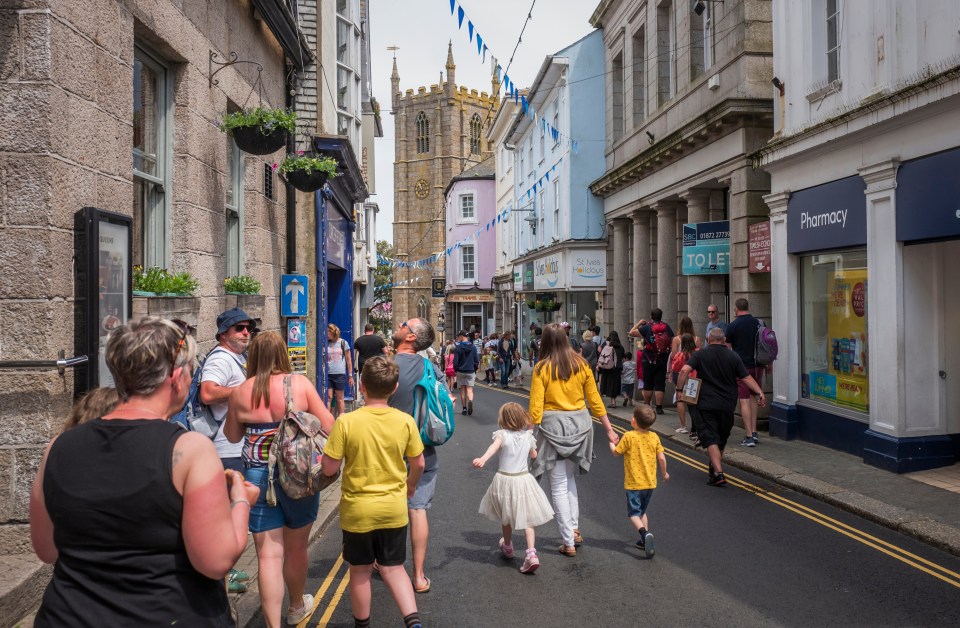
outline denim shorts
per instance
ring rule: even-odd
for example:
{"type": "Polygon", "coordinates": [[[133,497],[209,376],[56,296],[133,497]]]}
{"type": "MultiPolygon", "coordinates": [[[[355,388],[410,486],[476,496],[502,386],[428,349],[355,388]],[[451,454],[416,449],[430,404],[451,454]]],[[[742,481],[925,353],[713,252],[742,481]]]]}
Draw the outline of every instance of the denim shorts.
{"type": "Polygon", "coordinates": [[[425,447],[424,452],[424,459],[425,467],[422,475],[416,487],[413,497],[408,498],[408,510],[422,510],[429,509],[432,504],[432,500],[435,492],[438,466],[438,460],[435,448],[431,447],[425,447]]]}
{"type": "Polygon", "coordinates": [[[268,479],[268,466],[248,467],[244,472],[245,479],[260,488],[260,493],[257,501],[251,510],[249,521],[249,530],[253,533],[263,532],[284,527],[294,529],[310,525],[316,520],[319,508],[320,495],[318,494],[300,499],[292,499],[285,493],[278,480],[275,480],[274,485],[277,501],[277,506],[271,506],[267,503],[268,479]]]}
{"type": "Polygon", "coordinates": [[[328,373],[328,388],[335,391],[341,391],[345,390],[347,383],[347,378],[346,374],[336,374],[328,373]]]}
{"type": "Polygon", "coordinates": [[[645,513],[648,507],[654,489],[645,489],[643,490],[626,490],[627,502],[627,509],[628,517],[642,517],[645,513]]]}

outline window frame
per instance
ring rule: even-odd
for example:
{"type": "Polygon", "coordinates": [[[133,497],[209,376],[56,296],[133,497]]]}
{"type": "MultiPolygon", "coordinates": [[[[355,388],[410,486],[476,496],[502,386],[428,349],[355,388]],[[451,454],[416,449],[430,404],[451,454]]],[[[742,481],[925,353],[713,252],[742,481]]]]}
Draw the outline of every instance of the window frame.
{"type": "Polygon", "coordinates": [[[556,238],[561,239],[560,226],[560,192],[559,179],[555,178],[553,181],[553,186],[554,208],[553,215],[554,227],[553,231],[556,238]]]}
{"type": "MultiPolygon", "coordinates": [[[[156,175],[132,167],[135,195],[139,186],[143,186],[142,213],[142,233],[133,232],[132,237],[140,241],[140,259],[136,261],[146,267],[168,268],[171,248],[171,233],[173,165],[174,125],[174,98],[175,78],[171,65],[138,42],[134,46],[134,64],[138,61],[157,75],[157,95],[158,101],[156,114],[157,130],[156,175]]],[[[137,148],[131,146],[131,157],[135,164],[137,148]]],[[[133,83],[131,90],[137,88],[133,83]]]]}
{"type": "Polygon", "coordinates": [[[457,192],[457,224],[478,224],[479,221],[478,216],[476,200],[477,196],[476,191],[472,190],[466,190],[457,192]],[[464,202],[468,197],[470,200],[470,206],[472,210],[472,216],[467,217],[464,213],[464,202]]]}
{"type": "Polygon", "coordinates": [[[558,146],[560,142],[559,125],[559,104],[556,105],[553,116],[553,128],[558,130],[556,138],[553,143],[554,148],[558,146]]]}
{"type": "Polygon", "coordinates": [[[826,28],[825,32],[826,78],[828,84],[841,79],[840,68],[840,60],[842,25],[842,0],[825,0],[825,22],[826,28]],[[833,35],[835,46],[831,49],[830,44],[831,34],[833,35]],[[831,4],[833,4],[834,13],[831,13],[831,4]]]}
{"type": "Polygon", "coordinates": [[[244,194],[245,173],[244,154],[233,139],[228,137],[228,151],[231,157],[227,173],[226,188],[232,196],[233,204],[225,198],[226,240],[226,247],[225,256],[227,277],[242,275],[244,267],[243,243],[244,239],[244,194]]]}
{"type": "Polygon", "coordinates": [[[470,153],[476,155],[480,155],[482,148],[482,119],[478,113],[474,113],[470,119],[470,153]]]}
{"type": "Polygon", "coordinates": [[[416,135],[416,154],[430,154],[430,122],[428,117],[425,112],[421,110],[416,117],[415,121],[416,135]]]}
{"type": "Polygon", "coordinates": [[[715,62],[714,55],[714,19],[712,2],[706,2],[703,17],[703,33],[702,37],[703,51],[703,68],[705,72],[712,68],[715,62]]]}
{"type": "Polygon", "coordinates": [[[474,244],[463,244],[460,248],[460,262],[459,266],[461,283],[465,283],[477,281],[477,268],[476,249],[474,244]],[[467,270],[468,263],[470,264],[470,269],[472,274],[468,275],[467,270]],[[470,260],[468,261],[466,256],[469,251],[470,260]]]}

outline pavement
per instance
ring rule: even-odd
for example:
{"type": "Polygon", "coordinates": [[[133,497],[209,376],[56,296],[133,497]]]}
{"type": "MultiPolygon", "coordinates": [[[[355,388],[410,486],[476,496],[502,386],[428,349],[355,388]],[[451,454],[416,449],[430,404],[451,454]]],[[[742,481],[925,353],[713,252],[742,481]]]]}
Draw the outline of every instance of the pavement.
{"type": "MultiPolygon", "coordinates": [[[[914,538],[956,556],[960,555],[960,494],[929,485],[867,465],[859,457],[800,440],[788,441],[771,438],[761,431],[758,446],[751,448],[738,445],[745,436],[744,430],[738,426],[733,429],[723,460],[724,465],[744,470],[914,538]]],[[[695,447],[687,434],[678,434],[675,430],[681,425],[675,409],[664,406],[665,414],[659,415],[653,429],[664,439],[690,449],[695,447]]],[[[607,408],[609,415],[629,425],[632,407],[607,408]]],[[[529,372],[521,385],[510,384],[513,389],[529,392],[529,372]]]]}

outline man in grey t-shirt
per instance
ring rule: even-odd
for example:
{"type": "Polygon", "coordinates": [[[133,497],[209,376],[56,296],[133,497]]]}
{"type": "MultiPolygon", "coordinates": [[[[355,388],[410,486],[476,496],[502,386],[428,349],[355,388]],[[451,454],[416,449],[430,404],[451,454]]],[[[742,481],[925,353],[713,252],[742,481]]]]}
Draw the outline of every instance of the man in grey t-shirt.
{"type": "MultiPolygon", "coordinates": [[[[396,353],[394,359],[399,368],[399,378],[397,390],[388,401],[389,406],[413,415],[414,411],[413,389],[423,374],[425,366],[436,370],[432,363],[416,353],[434,344],[435,336],[433,328],[428,321],[416,318],[401,322],[392,335],[396,353]]],[[[436,484],[438,461],[435,447],[425,446],[423,454],[425,464],[423,473],[417,485],[414,496],[408,500],[408,508],[413,564],[413,584],[415,592],[424,593],[430,590],[431,582],[424,574],[424,566],[429,534],[427,511],[431,506],[436,484]]],[[[443,394],[449,394],[444,383],[445,379],[441,373],[435,372],[443,394]]]]}
{"type": "Polygon", "coordinates": [[[709,338],[710,332],[713,328],[718,328],[726,334],[727,324],[720,318],[718,308],[716,304],[709,304],[707,310],[708,322],[705,331],[704,338],[709,338]]]}

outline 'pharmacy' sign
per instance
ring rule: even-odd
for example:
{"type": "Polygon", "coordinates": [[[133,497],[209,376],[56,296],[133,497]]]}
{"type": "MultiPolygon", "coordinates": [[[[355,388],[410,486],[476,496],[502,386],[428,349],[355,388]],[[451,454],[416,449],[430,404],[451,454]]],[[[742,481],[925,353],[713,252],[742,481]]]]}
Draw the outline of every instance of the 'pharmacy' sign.
{"type": "Polygon", "coordinates": [[[730,246],[729,221],[712,221],[683,225],[682,256],[682,274],[687,275],[718,275],[729,274],[730,260],[730,246]]]}

